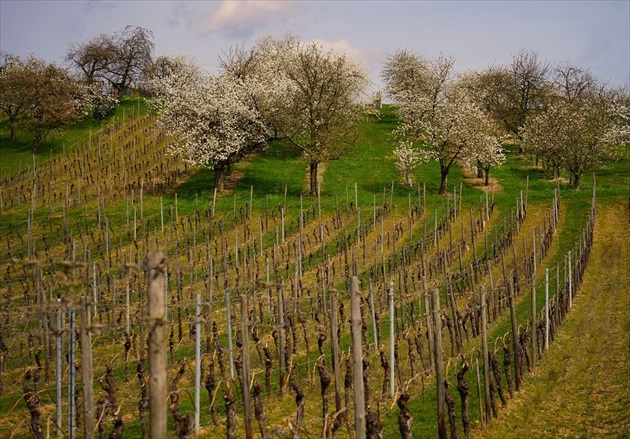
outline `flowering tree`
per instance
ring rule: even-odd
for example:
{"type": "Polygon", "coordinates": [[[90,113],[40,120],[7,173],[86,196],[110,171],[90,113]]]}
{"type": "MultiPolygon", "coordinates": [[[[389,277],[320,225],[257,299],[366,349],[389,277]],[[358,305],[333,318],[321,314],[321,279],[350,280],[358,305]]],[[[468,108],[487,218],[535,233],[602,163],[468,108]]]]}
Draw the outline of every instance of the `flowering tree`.
{"type": "Polygon", "coordinates": [[[260,38],[253,49],[246,49],[244,45],[237,45],[232,47],[219,58],[219,66],[221,74],[233,77],[243,83],[255,108],[259,111],[272,132],[271,138],[278,138],[277,124],[274,123],[276,116],[281,113],[289,85],[283,74],[284,59],[292,46],[298,43],[297,39],[290,34],[278,39],[267,37],[260,38]]]}
{"type": "Polygon", "coordinates": [[[470,149],[468,155],[465,160],[466,164],[472,169],[477,168],[478,172],[483,174],[484,181],[484,185],[488,187],[490,169],[505,163],[505,155],[504,150],[497,137],[491,134],[481,132],[477,140],[475,147],[470,149]]]}
{"type": "Polygon", "coordinates": [[[393,152],[396,158],[396,167],[401,173],[404,179],[405,183],[411,185],[411,172],[420,164],[427,161],[429,159],[429,155],[426,151],[413,147],[413,142],[404,140],[399,143],[399,145],[393,152]]]}
{"type": "Polygon", "coordinates": [[[483,158],[486,168],[500,161],[498,156],[491,159],[487,155],[500,154],[500,148],[496,148],[497,140],[492,141],[492,131],[486,115],[475,103],[465,87],[462,87],[453,75],[454,59],[442,57],[429,61],[407,52],[400,52],[390,58],[384,69],[383,74],[388,94],[399,106],[398,114],[401,120],[397,133],[402,137],[414,141],[420,141],[427,154],[439,163],[441,178],[439,194],[447,193],[448,175],[453,164],[459,161],[477,161],[483,158]]]}
{"type": "Polygon", "coordinates": [[[184,55],[159,55],[153,62],[150,69],[145,73],[144,84],[145,91],[150,95],[155,95],[157,99],[147,101],[150,107],[157,110],[164,103],[167,98],[179,92],[179,90],[195,84],[200,80],[203,74],[202,69],[196,62],[184,55]]]}
{"type": "Polygon", "coordinates": [[[398,50],[394,54],[389,56],[382,70],[381,75],[385,85],[385,93],[393,100],[400,105],[404,105],[409,101],[413,102],[417,100],[418,96],[429,96],[439,90],[440,84],[439,80],[445,81],[450,73],[451,66],[445,65],[446,70],[446,75],[439,78],[434,75],[430,61],[407,50],[398,50]]]}
{"type": "Polygon", "coordinates": [[[0,68],[0,109],[8,118],[10,129],[10,142],[16,141],[16,131],[18,123],[21,117],[25,115],[28,109],[28,104],[30,93],[27,92],[30,90],[29,84],[32,78],[25,63],[17,58],[7,54],[3,58],[3,64],[0,68]]]}
{"type": "Polygon", "coordinates": [[[630,146],[630,97],[625,94],[622,98],[614,101],[611,107],[611,119],[612,123],[606,134],[607,141],[614,144],[630,146]]]}
{"type": "Polygon", "coordinates": [[[8,116],[11,127],[11,138],[15,140],[15,129],[18,125],[33,133],[33,150],[37,150],[42,140],[52,132],[59,130],[80,119],[85,115],[85,111],[90,102],[88,89],[71,77],[66,69],[29,55],[25,60],[10,58],[0,71],[0,109],[8,116]]]}
{"type": "Polygon", "coordinates": [[[521,135],[525,144],[552,170],[554,176],[559,176],[562,168],[569,173],[571,186],[575,189],[579,188],[582,175],[609,158],[614,158],[617,154],[617,146],[628,142],[630,131],[628,125],[627,94],[622,90],[607,89],[606,83],[593,76],[589,71],[567,63],[556,65],[553,74],[552,93],[546,111],[529,121],[521,131],[521,135]]]}
{"type": "Polygon", "coordinates": [[[548,111],[536,117],[522,130],[523,141],[544,159],[553,163],[558,169],[563,168],[569,173],[571,186],[575,189],[580,188],[581,178],[584,173],[594,168],[604,160],[615,156],[619,138],[610,134],[613,127],[610,123],[610,118],[594,106],[586,105],[573,105],[563,103],[550,106],[548,111]]]}
{"type": "Polygon", "coordinates": [[[221,192],[224,188],[224,175],[235,161],[239,160],[245,154],[265,144],[269,134],[268,128],[253,104],[252,95],[243,82],[230,75],[215,76],[208,74],[202,75],[195,63],[189,63],[174,74],[159,81],[156,86],[158,96],[152,106],[160,110],[159,124],[168,130],[175,140],[169,149],[175,154],[181,155],[184,159],[193,164],[212,167],[215,174],[215,187],[221,192]]]}
{"type": "Polygon", "coordinates": [[[264,106],[265,116],[279,137],[289,142],[301,150],[304,159],[309,165],[310,195],[317,194],[317,172],[319,164],[339,157],[351,146],[355,144],[358,138],[362,107],[360,100],[368,84],[368,75],[360,64],[344,55],[325,50],[317,43],[302,44],[292,34],[277,40],[268,37],[259,41],[258,48],[263,64],[261,68],[268,80],[272,79],[278,90],[264,106]]]}

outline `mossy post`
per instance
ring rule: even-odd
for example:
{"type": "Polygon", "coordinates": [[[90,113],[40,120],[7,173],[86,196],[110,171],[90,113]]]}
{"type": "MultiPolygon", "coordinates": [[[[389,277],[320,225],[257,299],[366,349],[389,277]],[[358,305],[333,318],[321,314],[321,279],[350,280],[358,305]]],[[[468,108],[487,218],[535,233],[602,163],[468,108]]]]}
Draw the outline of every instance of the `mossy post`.
{"type": "Polygon", "coordinates": [[[84,438],[91,439],[94,437],[94,421],[93,398],[93,377],[92,360],[91,337],[90,333],[91,329],[90,304],[86,298],[82,298],[80,302],[81,312],[81,357],[83,401],[84,423],[84,438]]]}
{"type": "Polygon", "coordinates": [[[434,328],[434,352],[436,375],[437,405],[438,437],[441,439],[447,439],[445,404],[444,371],[442,335],[440,314],[439,289],[432,289],[432,309],[434,328]]]}
{"type": "Polygon", "coordinates": [[[485,287],[482,286],[480,292],[480,302],[481,324],[483,359],[484,381],[485,420],[488,425],[491,420],[491,406],[490,383],[490,365],[488,349],[487,334],[487,315],[486,298],[485,300],[486,292],[485,287]]]}
{"type": "Polygon", "coordinates": [[[167,417],[166,410],[167,388],[167,362],[164,332],[165,319],[164,282],[164,275],[166,268],[166,256],[161,252],[152,252],[147,257],[146,264],[148,276],[149,331],[148,342],[149,364],[150,418],[150,438],[166,438],[166,421],[167,417]]]}

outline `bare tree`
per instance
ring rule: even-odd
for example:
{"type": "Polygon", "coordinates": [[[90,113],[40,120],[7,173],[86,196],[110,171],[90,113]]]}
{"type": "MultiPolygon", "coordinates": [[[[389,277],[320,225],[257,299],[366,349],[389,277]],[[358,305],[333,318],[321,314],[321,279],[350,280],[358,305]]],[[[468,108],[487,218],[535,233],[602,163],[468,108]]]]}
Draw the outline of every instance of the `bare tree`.
{"type": "Polygon", "coordinates": [[[113,35],[101,34],[83,43],[72,43],[67,51],[66,60],[75,66],[82,74],[88,82],[103,81],[107,83],[117,91],[121,96],[132,83],[141,79],[151,67],[154,47],[152,31],[141,27],[129,25],[113,35]]]}
{"type": "Polygon", "coordinates": [[[109,64],[107,69],[108,73],[107,77],[112,86],[122,95],[127,88],[135,81],[141,78],[146,70],[151,67],[154,46],[152,31],[138,26],[132,26],[128,25],[121,31],[114,35],[114,57],[109,64]]]}
{"type": "Polygon", "coordinates": [[[507,66],[492,66],[482,71],[467,75],[466,85],[478,105],[508,134],[521,141],[521,128],[527,123],[529,118],[543,111],[549,103],[552,95],[551,83],[549,79],[550,71],[549,63],[539,59],[537,52],[521,50],[513,56],[513,62],[507,66]]]}
{"type": "Polygon", "coordinates": [[[518,136],[520,128],[524,126],[527,121],[528,116],[543,108],[547,104],[549,93],[549,83],[548,79],[549,69],[548,63],[539,59],[537,53],[532,51],[521,50],[513,56],[513,61],[508,69],[512,82],[512,89],[507,91],[511,94],[512,103],[515,114],[514,125],[509,127],[510,131],[518,136]]]}
{"type": "Polygon", "coordinates": [[[567,103],[572,104],[577,101],[585,99],[591,96],[599,94],[603,87],[591,72],[566,62],[556,65],[552,73],[554,89],[556,96],[567,103]]]}
{"type": "Polygon", "coordinates": [[[115,55],[114,50],[115,45],[111,36],[105,34],[101,34],[83,43],[72,43],[67,50],[65,60],[74,66],[82,75],[88,83],[92,83],[105,80],[108,68],[115,55]]]}

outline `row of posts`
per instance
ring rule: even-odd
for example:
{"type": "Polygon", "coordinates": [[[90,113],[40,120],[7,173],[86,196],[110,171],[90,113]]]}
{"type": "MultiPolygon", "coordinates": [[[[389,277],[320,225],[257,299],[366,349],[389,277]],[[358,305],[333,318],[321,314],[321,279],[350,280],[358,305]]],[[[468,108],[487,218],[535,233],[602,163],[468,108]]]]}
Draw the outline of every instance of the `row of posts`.
{"type": "MultiPolygon", "coordinates": [[[[161,251],[147,255],[149,328],[148,337],[150,409],[150,437],[166,437],[167,363],[165,336],[165,327],[167,322],[165,285],[166,257],[161,251]]],[[[349,285],[350,293],[355,415],[355,430],[358,437],[364,437],[366,424],[363,376],[362,329],[359,282],[357,276],[352,276],[349,285]]],[[[91,307],[87,299],[81,299],[81,365],[83,393],[85,439],[94,438],[93,379],[91,343],[91,307]]],[[[436,374],[438,406],[438,432],[440,438],[446,438],[445,388],[442,384],[445,378],[440,310],[439,289],[433,289],[430,295],[424,295],[428,321],[430,305],[434,329],[433,334],[429,334],[436,374]]],[[[201,336],[201,296],[196,294],[195,343],[195,432],[200,428],[201,336]]],[[[480,296],[485,405],[485,421],[489,422],[490,412],[490,372],[488,360],[486,291],[482,286],[480,296]]],[[[388,290],[390,322],[390,395],[395,395],[394,302],[394,284],[390,282],[388,290]]],[[[243,345],[242,382],[247,384],[250,380],[249,361],[249,317],[247,312],[242,312],[241,331],[243,345]]],[[[520,390],[518,346],[518,330],[516,326],[515,301],[513,290],[508,296],[512,325],[513,348],[516,374],[515,378],[516,390],[520,390]]],[[[74,431],[76,379],[74,367],[69,367],[68,438],[74,439],[74,431]]],[[[68,328],[69,342],[68,361],[70,365],[74,364],[75,354],[75,309],[68,309],[68,328]]],[[[252,415],[249,386],[243,385],[246,438],[253,438],[252,415]]],[[[550,324],[549,319],[549,269],[545,270],[545,297],[544,350],[548,349],[550,324]]],[[[227,311],[230,375],[234,379],[234,364],[232,354],[231,318],[229,301],[231,297],[226,289],[226,307],[227,311]]],[[[62,421],[61,398],[62,389],[60,372],[56,376],[57,400],[56,423],[61,432],[62,421]]],[[[378,335],[376,331],[372,285],[370,279],[368,299],[374,327],[374,343],[378,347],[378,335]]],[[[536,329],[536,286],[532,279],[532,327],[536,329]]],[[[337,341],[332,342],[333,367],[338,370],[340,353],[337,341]]],[[[62,340],[57,336],[57,371],[62,371],[62,340]]],[[[336,312],[331,312],[331,334],[336,338],[338,325],[336,312]]],[[[58,334],[62,333],[62,314],[60,310],[57,315],[58,334]]],[[[247,295],[241,295],[241,309],[248,310],[247,295]]],[[[569,271],[569,307],[572,301],[571,272],[569,271]]],[[[337,309],[337,295],[331,294],[332,309],[337,309]]],[[[283,307],[279,305],[279,324],[283,325],[283,307]]],[[[536,347],[536,331],[532,331],[532,344],[536,347]]],[[[533,361],[536,362],[537,350],[533,348],[533,361]]],[[[571,270],[571,252],[569,252],[569,269],[571,270]]],[[[282,330],[279,343],[283,344],[282,330]]],[[[280,364],[281,373],[286,365],[280,364]]],[[[341,385],[336,379],[336,387],[341,385]]],[[[536,266],[533,273],[535,279],[536,266]]]]}

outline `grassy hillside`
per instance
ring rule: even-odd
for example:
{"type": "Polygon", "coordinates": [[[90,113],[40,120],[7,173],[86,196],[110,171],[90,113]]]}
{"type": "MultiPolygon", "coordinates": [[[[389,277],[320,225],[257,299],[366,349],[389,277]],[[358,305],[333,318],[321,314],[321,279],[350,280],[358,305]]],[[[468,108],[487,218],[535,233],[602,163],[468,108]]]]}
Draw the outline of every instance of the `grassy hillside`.
{"type": "MultiPolygon", "coordinates": [[[[508,275],[517,277],[521,286],[515,306],[520,331],[527,331],[531,313],[531,281],[537,288],[537,313],[544,311],[544,269],[552,270],[552,301],[558,286],[554,275],[579,240],[590,213],[593,179],[585,177],[582,189],[574,192],[562,181],[549,181],[527,156],[510,149],[506,163],[490,173],[497,180],[489,189],[481,187],[466,169],[454,168],[449,177],[449,196],[438,196],[439,166],[431,161],[413,172],[414,187],[403,185],[394,165],[393,142],[389,135],[397,122],[388,106],[381,117],[365,124],[361,140],[346,156],[321,166],[321,198],[308,198],[307,166],[295,152],[278,143],[236,165],[225,194],[215,194],[211,170],[193,168],[167,153],[168,137],[158,131],[137,101],[131,100],[101,127],[88,122],[44,143],[34,159],[26,136],[19,145],[9,145],[0,123],[0,165],[2,184],[0,215],[0,291],[3,303],[0,331],[6,349],[1,357],[0,436],[28,437],[29,411],[23,398],[25,388],[39,387],[41,423],[54,435],[56,314],[63,312],[63,350],[68,353],[67,311],[78,306],[79,297],[97,298],[91,305],[98,331],[93,333],[94,377],[103,379],[110,365],[126,437],[140,437],[141,423],[137,409],[140,390],[135,372],[139,357],[144,365],[146,286],[142,263],[147,253],[160,248],[169,260],[167,285],[169,382],[183,361],[185,372],[177,387],[183,414],[193,413],[195,293],[203,296],[201,437],[225,437],[225,393],[230,389],[237,401],[237,435],[244,435],[240,382],[229,378],[227,367],[228,340],[225,289],[230,293],[232,322],[241,321],[240,294],[248,295],[251,318],[258,318],[250,337],[258,336],[259,346],[251,348],[251,371],[262,386],[268,434],[288,438],[296,424],[295,394],[286,377],[281,387],[278,342],[278,285],[282,285],[290,326],[283,332],[292,349],[287,363],[296,367],[294,384],[305,393],[303,437],[321,437],[324,422],[319,369],[332,378],[330,294],[339,295],[341,381],[351,351],[347,276],[355,272],[361,281],[365,325],[363,338],[372,411],[379,411],[386,438],[399,437],[396,405],[373,340],[368,287],[372,283],[378,340],[386,359],[390,356],[388,293],[390,282],[394,282],[397,386],[409,392],[414,437],[437,436],[435,377],[429,364],[423,274],[429,289],[439,288],[443,322],[451,321],[444,270],[453,286],[453,307],[468,321],[460,351],[472,365],[480,355],[480,338],[473,330],[480,286],[496,295],[487,335],[494,348],[499,339],[509,340],[510,320],[503,282],[502,258],[508,275]],[[541,242],[546,229],[550,230],[545,254],[537,259],[536,277],[530,280],[532,239],[541,242]],[[549,229],[555,191],[560,195],[557,229],[549,229]],[[212,370],[216,385],[209,394],[202,386],[212,370]],[[39,383],[25,382],[28,370],[39,373],[39,383]],[[268,347],[273,365],[267,368],[262,347],[268,347]],[[216,426],[208,407],[216,403],[216,426]],[[269,393],[265,387],[267,370],[271,380],[269,393]]],[[[596,241],[582,289],[587,293],[608,268],[620,273],[624,264],[607,264],[611,249],[628,241],[620,235],[611,240],[608,232],[626,225],[630,164],[626,156],[597,170],[594,178],[597,195],[596,241]]],[[[568,393],[556,372],[544,372],[557,355],[554,348],[543,355],[539,372],[526,373],[524,390],[509,401],[508,412],[538,384],[543,392],[568,393]]],[[[442,327],[449,388],[457,404],[459,432],[462,428],[455,372],[461,364],[449,327],[442,327]]],[[[590,318],[580,292],[557,344],[573,338],[572,319],[590,318]]],[[[475,368],[468,372],[471,426],[480,426],[475,368]]],[[[68,362],[63,360],[63,430],[67,431],[68,362]]],[[[615,351],[610,387],[617,396],[620,351],[615,351]]],[[[334,407],[334,380],[325,393],[329,398],[326,421],[331,425],[334,407]]],[[[353,415],[350,410],[336,437],[348,437],[353,415]]],[[[625,291],[624,281],[605,286],[611,298],[625,291]]],[[[593,372],[576,366],[571,372],[586,383],[593,372]]],[[[584,345],[586,360],[602,354],[584,345]]],[[[95,402],[107,393],[94,382],[95,402]]],[[[615,410],[628,412],[628,401],[621,399],[615,410]]],[[[174,437],[174,420],[169,416],[169,437],[174,437]]],[[[232,341],[236,347],[241,336],[235,328],[232,341]]],[[[113,419],[107,416],[106,430],[111,431],[113,419]]],[[[607,333],[604,320],[598,334],[607,333]]],[[[74,366],[81,364],[79,348],[74,366]]],[[[616,320],[609,330],[619,330],[616,320]]]]}
{"type": "Polygon", "coordinates": [[[475,435],[480,438],[564,437],[568,438],[609,437],[630,437],[630,381],[628,377],[628,335],[630,331],[630,269],[630,233],[627,206],[621,203],[606,203],[598,213],[592,259],[583,284],[570,315],[557,340],[543,359],[537,370],[526,376],[524,391],[488,429],[475,435]]]}

